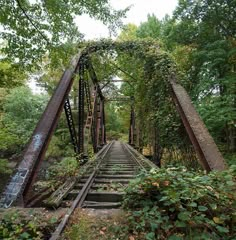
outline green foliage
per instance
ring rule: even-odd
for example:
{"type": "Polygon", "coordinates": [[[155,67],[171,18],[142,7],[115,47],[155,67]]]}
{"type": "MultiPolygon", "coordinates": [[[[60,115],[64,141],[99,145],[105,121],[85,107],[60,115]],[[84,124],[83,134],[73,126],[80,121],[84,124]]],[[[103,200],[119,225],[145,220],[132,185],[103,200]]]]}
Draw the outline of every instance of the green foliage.
{"type": "Polygon", "coordinates": [[[218,33],[223,36],[227,36],[235,37],[235,33],[236,26],[234,21],[235,17],[235,0],[228,1],[220,0],[215,0],[209,1],[205,0],[201,1],[195,1],[181,0],[175,12],[175,15],[178,19],[194,21],[199,24],[200,22],[200,28],[205,27],[214,27],[214,29],[210,29],[218,33]]]}
{"type": "Polygon", "coordinates": [[[123,28],[121,33],[119,34],[118,39],[120,41],[126,41],[130,40],[137,39],[136,35],[137,29],[138,27],[135,25],[130,23],[130,24],[125,25],[123,28]]]}
{"type": "Polygon", "coordinates": [[[125,14],[128,9],[115,11],[110,5],[109,0],[93,0],[85,1],[79,0],[62,1],[64,0],[32,1],[13,1],[3,0],[0,4],[1,13],[0,22],[4,30],[1,34],[1,38],[6,41],[6,46],[1,50],[6,53],[8,58],[15,60],[16,58],[20,59],[22,65],[34,65],[39,62],[46,53],[48,53],[52,62],[55,60],[54,64],[60,62],[58,58],[60,58],[61,62],[67,62],[69,57],[75,52],[75,45],[82,39],[82,35],[76,25],[75,18],[80,15],[87,14],[96,19],[100,20],[105,24],[109,26],[110,30],[114,30],[116,27],[121,25],[120,19],[125,16],[125,14]]]}
{"type": "MultiPolygon", "coordinates": [[[[1,213],[0,220],[0,239],[7,239],[11,240],[20,239],[18,240],[29,239],[27,240],[33,239],[37,240],[42,239],[47,236],[48,232],[52,231],[55,223],[55,218],[48,216],[44,213],[35,213],[31,210],[25,212],[18,210],[11,210],[1,213]]],[[[57,223],[57,218],[56,221],[57,223]]]]}
{"type": "Polygon", "coordinates": [[[127,209],[129,217],[129,231],[141,233],[145,233],[145,239],[222,239],[232,239],[236,231],[235,226],[236,207],[235,202],[236,198],[235,194],[236,186],[235,182],[236,174],[236,167],[234,164],[230,169],[223,172],[213,172],[208,175],[202,172],[196,172],[188,171],[183,168],[172,168],[152,170],[148,173],[143,173],[135,180],[127,188],[124,200],[124,208],[127,209]]]}
{"type": "Polygon", "coordinates": [[[20,65],[18,64],[11,64],[10,62],[1,59],[0,62],[0,84],[1,88],[11,88],[16,87],[22,85],[25,81],[25,79],[26,75],[22,69],[20,69],[20,65]]]}
{"type": "MultiPolygon", "coordinates": [[[[236,148],[235,135],[236,135],[235,120],[235,80],[236,76],[235,69],[235,53],[236,46],[235,39],[236,33],[234,20],[236,17],[234,9],[235,7],[235,1],[214,0],[192,1],[183,0],[179,2],[178,6],[172,18],[167,15],[161,22],[153,15],[149,15],[146,22],[135,28],[130,25],[121,33],[121,40],[124,35],[128,39],[135,39],[136,41],[141,38],[158,40],[160,45],[165,49],[169,51],[175,62],[178,70],[178,80],[186,89],[190,95],[196,107],[214,138],[219,145],[224,145],[226,152],[235,152],[236,148]]],[[[159,63],[157,67],[153,62],[157,60],[150,56],[150,50],[141,63],[130,55],[117,57],[119,64],[131,77],[124,74],[120,75],[124,78],[128,78],[134,87],[127,86],[121,90],[124,94],[131,93],[135,94],[135,108],[137,115],[137,126],[146,130],[142,131],[143,145],[150,144],[153,140],[153,128],[157,127],[159,132],[157,138],[161,140],[158,143],[160,149],[176,147],[181,148],[189,144],[188,139],[184,137],[183,125],[181,125],[176,113],[167,94],[168,88],[163,81],[159,81],[162,77],[162,70],[161,61],[163,65],[167,64],[164,60],[158,59],[159,63]],[[153,110],[151,106],[156,106],[153,110]]]]}
{"type": "Polygon", "coordinates": [[[21,150],[26,143],[32,133],[41,114],[45,107],[46,103],[48,99],[46,95],[34,95],[29,88],[25,87],[19,87],[17,88],[13,88],[8,95],[4,99],[3,106],[3,115],[0,123],[1,127],[0,136],[0,150],[9,154],[15,153],[21,150]]]}
{"type": "Polygon", "coordinates": [[[111,136],[112,134],[113,136],[116,131],[118,134],[120,129],[121,131],[121,121],[118,114],[118,109],[116,105],[107,103],[105,111],[106,116],[105,116],[107,120],[106,124],[106,128],[107,132],[111,132],[111,136]],[[113,134],[112,133],[113,131],[113,134]]]}
{"type": "Polygon", "coordinates": [[[12,172],[8,165],[8,160],[6,159],[0,159],[0,174],[10,174],[12,172]]]}
{"type": "MultiPolygon", "coordinates": [[[[115,74],[128,81],[121,88],[122,96],[131,96],[135,95],[135,110],[138,118],[141,118],[139,125],[142,126],[143,132],[146,133],[146,129],[150,131],[150,126],[154,125],[158,115],[161,122],[165,119],[166,121],[166,126],[171,126],[173,120],[172,113],[166,118],[167,111],[161,110],[166,106],[171,109],[172,102],[170,101],[169,80],[170,75],[175,72],[175,65],[170,55],[162,50],[158,42],[151,40],[139,40],[119,41],[115,42],[108,40],[102,40],[95,43],[91,42],[84,51],[85,55],[89,54],[103,57],[106,51],[108,56],[110,53],[110,58],[105,58],[105,68],[108,60],[112,61],[111,65],[113,65],[111,78],[115,74]],[[156,109],[160,110],[158,113],[156,109]]],[[[124,121],[119,121],[122,125],[122,129],[126,128],[126,132],[128,132],[129,123],[130,101],[126,104],[116,104],[116,106],[109,117],[114,117],[114,112],[119,113],[119,118],[123,117],[124,121]],[[123,114],[125,110],[127,114],[123,114]]],[[[100,62],[96,61],[95,63],[96,69],[104,69],[104,59],[101,57],[100,62]]],[[[116,125],[117,121],[111,121],[112,125],[111,131],[116,125]]],[[[170,138],[168,138],[168,143],[174,142],[170,138]]],[[[163,135],[166,134],[163,129],[163,135]]],[[[116,96],[115,93],[112,97],[116,96]]]]}
{"type": "Polygon", "coordinates": [[[146,22],[141,23],[136,32],[137,37],[142,38],[148,38],[159,39],[161,34],[161,23],[154,14],[150,15],[151,14],[148,14],[146,22]]]}
{"type": "Polygon", "coordinates": [[[48,148],[46,153],[46,157],[47,159],[52,158],[59,158],[63,155],[65,154],[63,154],[65,151],[64,147],[64,142],[60,140],[58,136],[53,135],[48,148]]]}
{"type": "Polygon", "coordinates": [[[78,159],[71,157],[66,157],[62,159],[62,160],[55,163],[48,168],[48,177],[55,180],[56,179],[62,182],[66,180],[68,177],[75,176],[77,172],[78,168],[78,159]]]}
{"type": "Polygon", "coordinates": [[[186,62],[180,61],[180,66],[184,73],[188,75],[186,85],[190,92],[202,117],[217,143],[227,145],[227,151],[235,152],[236,146],[234,138],[236,133],[235,126],[235,116],[234,112],[235,106],[235,86],[234,82],[236,77],[235,70],[235,38],[236,34],[235,27],[235,23],[231,22],[236,16],[234,9],[235,7],[235,1],[224,1],[220,0],[206,1],[185,1],[180,1],[174,15],[172,28],[169,32],[168,39],[174,46],[178,45],[191,51],[187,51],[186,62]]]}
{"type": "Polygon", "coordinates": [[[17,125],[13,123],[8,123],[7,126],[7,128],[5,124],[0,123],[1,127],[0,136],[0,150],[1,150],[3,155],[9,155],[18,152],[21,148],[23,144],[22,145],[22,140],[20,136],[15,133],[15,128],[17,128],[17,125]]]}

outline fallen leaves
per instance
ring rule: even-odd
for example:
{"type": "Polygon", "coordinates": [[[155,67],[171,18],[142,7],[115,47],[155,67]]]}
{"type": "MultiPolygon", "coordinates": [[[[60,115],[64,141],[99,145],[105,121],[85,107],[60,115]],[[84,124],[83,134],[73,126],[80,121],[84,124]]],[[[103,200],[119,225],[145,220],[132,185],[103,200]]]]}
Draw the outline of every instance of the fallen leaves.
{"type": "Polygon", "coordinates": [[[152,186],[155,186],[159,188],[159,186],[160,186],[158,182],[154,182],[153,181],[152,186]]]}
{"type": "Polygon", "coordinates": [[[101,236],[102,235],[105,235],[105,231],[108,229],[106,227],[102,227],[100,231],[101,236]]]}

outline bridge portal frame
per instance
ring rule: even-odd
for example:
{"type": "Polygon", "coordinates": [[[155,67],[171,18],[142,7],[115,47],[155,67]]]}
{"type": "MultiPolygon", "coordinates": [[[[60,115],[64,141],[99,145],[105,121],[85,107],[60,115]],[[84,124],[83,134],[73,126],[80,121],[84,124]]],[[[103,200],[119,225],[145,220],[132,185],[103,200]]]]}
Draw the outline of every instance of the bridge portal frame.
{"type": "MultiPolygon", "coordinates": [[[[122,51],[126,50],[128,46],[135,51],[138,47],[131,41],[123,45],[122,42],[96,42],[81,51],[73,60],[69,68],[65,70],[58,85],[34,131],[24,152],[22,159],[9,183],[8,183],[2,196],[0,202],[2,207],[9,207],[13,205],[18,205],[25,206],[29,197],[29,193],[37,175],[40,165],[43,160],[53,133],[55,129],[74,80],[75,75],[79,73],[79,110],[78,143],[78,152],[83,154],[84,148],[84,72],[86,67],[89,71],[92,79],[95,85],[99,87],[95,72],[88,58],[90,54],[99,50],[114,49],[118,48],[122,51]]],[[[195,149],[201,164],[208,172],[212,170],[224,170],[226,166],[225,162],[214,141],[194,107],[188,94],[184,88],[177,82],[174,76],[170,72],[169,84],[171,88],[173,100],[190,139],[195,149]]],[[[94,131],[97,135],[101,128],[101,124],[96,121],[97,127],[94,131]]],[[[103,129],[103,138],[102,142],[105,143],[105,134],[103,129]]],[[[97,88],[97,92],[102,95],[100,88],[97,88]]],[[[153,46],[158,50],[159,46],[153,46]]],[[[104,101],[100,104],[104,107],[104,101]]],[[[151,45],[153,43],[142,43],[151,45]]],[[[104,112],[100,115],[104,117],[104,112]]],[[[98,139],[96,135],[93,139],[98,139]]]]}

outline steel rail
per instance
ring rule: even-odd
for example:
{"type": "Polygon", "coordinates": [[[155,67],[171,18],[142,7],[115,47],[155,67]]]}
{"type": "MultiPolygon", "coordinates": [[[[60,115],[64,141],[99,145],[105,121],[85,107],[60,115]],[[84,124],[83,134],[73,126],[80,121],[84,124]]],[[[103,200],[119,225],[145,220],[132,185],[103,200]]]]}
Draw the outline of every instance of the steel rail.
{"type": "Polygon", "coordinates": [[[122,145],[124,148],[131,156],[135,161],[140,166],[144,169],[146,170],[146,167],[142,164],[140,160],[145,161],[146,164],[151,168],[158,168],[158,166],[153,163],[148,159],[146,158],[141,154],[134,149],[129,145],[124,143],[122,143],[122,145]]]}
{"type": "Polygon", "coordinates": [[[98,163],[95,168],[93,172],[90,175],[88,179],[79,193],[76,198],[73,202],[67,213],[66,213],[54,232],[52,234],[50,240],[58,240],[61,234],[65,228],[66,224],[67,224],[69,219],[73,213],[76,208],[81,208],[84,201],[93,183],[102,161],[105,157],[110,149],[114,142],[113,140],[112,142],[107,145],[102,149],[99,151],[95,157],[98,158],[98,163]]]}
{"type": "Polygon", "coordinates": [[[128,152],[128,153],[131,157],[137,164],[138,166],[139,164],[139,167],[143,168],[141,169],[145,169],[145,168],[137,159],[131,151],[127,148],[126,143],[125,145],[122,141],[122,146],[125,151],[128,152]]]}

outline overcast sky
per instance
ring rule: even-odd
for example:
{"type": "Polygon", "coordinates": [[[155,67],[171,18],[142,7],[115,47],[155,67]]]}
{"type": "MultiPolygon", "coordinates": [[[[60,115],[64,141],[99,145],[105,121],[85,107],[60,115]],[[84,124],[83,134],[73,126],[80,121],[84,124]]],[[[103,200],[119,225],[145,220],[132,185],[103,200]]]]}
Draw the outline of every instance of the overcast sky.
{"type": "MultiPolygon", "coordinates": [[[[127,18],[122,21],[126,24],[129,23],[133,23],[138,25],[142,22],[146,21],[148,14],[155,14],[160,20],[167,14],[171,15],[173,11],[177,5],[178,0],[110,0],[112,6],[116,9],[123,9],[131,5],[133,5],[127,14],[127,18]]],[[[107,27],[100,22],[92,19],[88,15],[84,15],[77,18],[76,21],[78,25],[80,32],[84,33],[86,39],[90,39],[101,38],[109,37],[109,33],[107,27]]]]}

